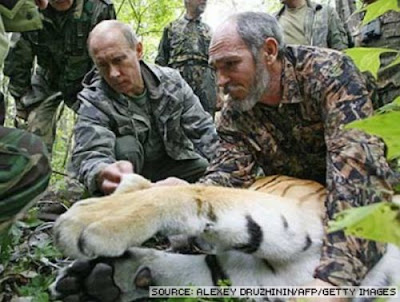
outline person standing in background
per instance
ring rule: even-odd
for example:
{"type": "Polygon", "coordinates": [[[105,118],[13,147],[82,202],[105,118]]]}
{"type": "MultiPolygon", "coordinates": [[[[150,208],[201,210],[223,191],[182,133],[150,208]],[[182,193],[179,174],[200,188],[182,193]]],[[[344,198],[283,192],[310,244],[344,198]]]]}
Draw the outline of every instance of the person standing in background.
{"type": "Polygon", "coordinates": [[[349,41],[345,30],[338,15],[334,9],[326,4],[321,4],[308,0],[282,0],[283,6],[275,15],[283,30],[284,34],[284,40],[286,44],[305,45],[337,49],[342,50],[349,47],[349,41]]]}
{"type": "MultiPolygon", "coordinates": [[[[363,26],[360,22],[357,27],[353,29],[353,35],[356,48],[357,47],[385,48],[400,51],[400,12],[391,10],[363,26]]],[[[374,108],[378,108],[393,101],[395,98],[400,96],[400,64],[396,64],[388,67],[394,60],[398,56],[399,52],[387,52],[380,55],[380,68],[378,72],[378,77],[376,81],[378,97],[377,102],[379,103],[374,103],[374,108]]],[[[376,0],[363,0],[365,7],[376,2],[376,0]]],[[[365,12],[364,10],[361,17],[361,21],[364,18],[365,12]]],[[[400,1],[398,5],[400,8],[400,1]]]]}
{"type": "Polygon", "coordinates": [[[201,21],[201,16],[206,8],[207,0],[184,0],[186,11],[185,16],[172,22],[165,28],[159,45],[158,52],[155,63],[162,66],[167,66],[179,70],[182,76],[199,98],[204,109],[213,116],[216,109],[217,89],[214,70],[208,65],[208,50],[211,38],[211,30],[209,26],[201,21]]]}
{"type": "Polygon", "coordinates": [[[112,3],[108,0],[50,0],[47,9],[43,11],[43,29],[22,33],[6,59],[4,72],[10,79],[9,90],[16,102],[17,114],[17,126],[24,128],[42,138],[51,154],[56,131],[57,113],[60,104],[63,100],[70,108],[76,111],[79,106],[76,95],[82,88],[81,82],[85,74],[93,67],[93,63],[88,53],[86,41],[90,31],[100,21],[108,19],[115,19],[115,13],[112,3]],[[37,61],[37,67],[33,69],[35,57],[37,61]]]}
{"type": "MultiPolygon", "coordinates": [[[[2,244],[3,237],[7,232],[8,228],[20,211],[29,206],[33,199],[45,190],[48,184],[51,173],[50,165],[48,155],[45,147],[39,138],[25,131],[3,127],[5,116],[6,115],[3,96],[0,100],[0,116],[0,244],[2,244]]],[[[41,0],[37,1],[29,0],[17,0],[17,1],[0,2],[0,69],[1,69],[8,51],[9,41],[6,32],[15,31],[25,31],[38,29],[42,27],[40,15],[36,5],[43,10],[47,5],[47,0],[41,0]]]]}

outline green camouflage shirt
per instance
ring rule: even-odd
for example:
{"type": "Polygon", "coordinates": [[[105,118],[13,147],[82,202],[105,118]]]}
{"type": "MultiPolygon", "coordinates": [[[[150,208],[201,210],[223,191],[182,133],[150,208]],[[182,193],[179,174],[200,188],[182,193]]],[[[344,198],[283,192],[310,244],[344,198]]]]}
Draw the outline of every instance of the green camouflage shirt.
{"type": "MultiPolygon", "coordinates": [[[[75,129],[75,146],[72,157],[72,166],[79,178],[88,188],[90,192],[97,192],[96,176],[101,169],[117,160],[115,149],[117,138],[130,135],[137,137],[140,143],[144,144],[145,140],[138,126],[143,123],[144,119],[140,112],[133,110],[129,103],[129,98],[112,90],[102,79],[88,81],[92,83],[86,86],[78,95],[81,105],[79,111],[79,117],[75,129]]],[[[156,126],[162,139],[166,153],[174,160],[194,159],[203,157],[211,160],[218,143],[218,137],[211,116],[202,109],[198,99],[176,70],[147,64],[141,62],[142,75],[148,92],[148,97],[151,104],[156,126]]]]}
{"type": "Polygon", "coordinates": [[[91,29],[102,20],[115,18],[114,6],[105,0],[75,0],[73,7],[65,13],[58,12],[49,5],[44,12],[43,29],[29,32],[23,33],[14,48],[10,48],[10,52],[6,60],[4,72],[10,79],[9,90],[15,96],[20,97],[31,87],[31,79],[33,63],[36,55],[39,67],[37,72],[42,74],[44,78],[48,80],[50,88],[56,91],[61,91],[67,101],[75,101],[77,93],[82,89],[81,82],[84,76],[91,68],[93,64],[87,52],[86,40],[91,29]]]}
{"type": "MultiPolygon", "coordinates": [[[[362,76],[348,57],[336,51],[306,46],[288,46],[283,63],[281,102],[276,108],[259,103],[252,109],[246,112],[235,111],[227,102],[222,111],[221,118],[217,127],[221,142],[214,159],[200,182],[208,184],[217,184],[225,186],[246,187],[253,183],[258,171],[262,170],[267,175],[280,174],[316,180],[326,185],[328,194],[326,205],[329,220],[342,209],[391,199],[391,185],[388,180],[394,177],[386,161],[383,141],[376,137],[357,130],[345,130],[344,126],[350,122],[372,115],[372,105],[362,76]]],[[[383,244],[357,239],[338,232],[327,235],[323,248],[322,261],[316,272],[316,277],[337,285],[358,285],[369,269],[380,259],[384,249],[383,244]]]]}
{"type": "Polygon", "coordinates": [[[158,50],[158,54],[155,61],[158,65],[171,67],[177,69],[188,84],[199,98],[201,103],[206,111],[213,115],[215,111],[217,95],[217,89],[214,69],[208,63],[208,50],[211,39],[211,31],[210,27],[198,18],[190,20],[185,17],[171,23],[164,29],[158,50]]]}
{"type": "Polygon", "coordinates": [[[19,32],[38,29],[42,28],[42,23],[39,11],[34,1],[32,0],[12,0],[10,1],[3,1],[0,5],[0,69],[3,65],[3,63],[8,51],[8,37],[6,36],[6,32],[19,32]]]}
{"type": "MultiPolygon", "coordinates": [[[[307,45],[322,47],[326,47],[341,50],[347,48],[349,43],[347,34],[338,15],[334,9],[328,5],[316,3],[308,0],[307,1],[308,10],[304,22],[304,27],[305,37],[308,42],[307,45]]],[[[285,6],[283,6],[280,11],[275,14],[275,16],[278,20],[285,10],[285,6]]]]}

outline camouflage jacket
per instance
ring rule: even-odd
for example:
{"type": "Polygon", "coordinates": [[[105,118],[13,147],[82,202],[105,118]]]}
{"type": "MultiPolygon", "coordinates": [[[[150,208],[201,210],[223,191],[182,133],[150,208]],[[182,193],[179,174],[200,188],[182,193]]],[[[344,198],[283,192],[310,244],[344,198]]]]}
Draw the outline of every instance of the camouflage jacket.
{"type": "Polygon", "coordinates": [[[38,29],[42,28],[41,16],[34,1],[32,0],[15,0],[13,1],[3,1],[0,5],[0,68],[2,67],[6,55],[8,51],[8,38],[4,32],[19,32],[38,29]]]}
{"type": "MultiPolygon", "coordinates": [[[[349,47],[349,43],[347,34],[338,15],[334,9],[327,5],[317,3],[307,0],[308,9],[306,14],[304,27],[305,31],[305,35],[309,45],[314,46],[331,48],[341,50],[349,47]]],[[[274,16],[279,20],[285,9],[285,5],[274,16]]]]}
{"type": "Polygon", "coordinates": [[[157,56],[155,62],[162,66],[168,66],[174,68],[178,68],[183,65],[188,61],[192,61],[196,64],[201,65],[208,66],[208,50],[211,38],[211,30],[209,26],[201,21],[200,18],[190,20],[185,17],[172,22],[164,28],[163,35],[160,42],[157,56]]]}
{"type": "MultiPolygon", "coordinates": [[[[147,64],[141,62],[142,75],[147,89],[157,127],[162,137],[166,153],[175,160],[181,160],[198,158],[202,156],[208,159],[212,158],[218,143],[218,137],[211,116],[202,109],[199,101],[190,88],[176,70],[147,64]]],[[[75,129],[75,146],[72,157],[73,170],[77,173],[81,182],[85,184],[91,192],[96,192],[96,177],[100,170],[106,165],[116,161],[115,150],[116,138],[121,136],[132,135],[136,136],[135,120],[141,121],[142,117],[136,112],[130,112],[128,98],[121,94],[117,93],[108,86],[104,80],[93,80],[77,95],[81,103],[78,120],[75,129]]],[[[87,78],[92,75],[88,74],[87,78]]]]}
{"type": "MultiPolygon", "coordinates": [[[[378,18],[363,26],[361,24],[353,29],[353,35],[356,47],[361,47],[386,48],[400,51],[400,12],[393,11],[389,11],[378,18]]],[[[390,102],[400,95],[400,64],[390,65],[398,57],[398,53],[392,52],[381,54],[380,59],[380,68],[378,72],[377,86],[380,99],[380,106],[390,102]]],[[[363,19],[364,12],[360,18],[363,19]]]]}
{"type": "Polygon", "coordinates": [[[82,89],[81,82],[84,76],[91,68],[93,64],[87,52],[86,40],[90,31],[96,24],[105,19],[115,19],[114,6],[106,0],[75,0],[73,7],[65,13],[56,12],[50,5],[43,12],[44,17],[42,30],[22,33],[20,38],[10,52],[6,60],[4,72],[10,79],[9,89],[14,96],[20,97],[30,88],[33,62],[36,55],[38,67],[36,72],[43,74],[44,78],[48,80],[51,89],[62,92],[66,100],[76,101],[76,94],[82,89]]]}
{"type": "Polygon", "coordinates": [[[34,0],[10,0],[8,1],[2,1],[0,4],[0,13],[4,25],[5,31],[10,32],[22,32],[39,29],[42,27],[41,16],[37,7],[34,0]]]}
{"type": "Polygon", "coordinates": [[[213,116],[215,112],[217,93],[217,88],[214,69],[208,63],[208,50],[211,39],[211,30],[209,26],[201,21],[200,17],[192,20],[190,20],[184,17],[169,24],[164,30],[162,38],[159,45],[158,54],[155,61],[158,65],[171,67],[179,70],[180,74],[193,90],[199,98],[203,108],[213,116]]]}
{"type": "MultiPolygon", "coordinates": [[[[283,63],[281,102],[276,108],[259,103],[252,109],[246,112],[238,112],[229,106],[229,99],[223,109],[217,128],[221,143],[212,162],[200,182],[208,184],[219,184],[224,186],[247,187],[254,181],[258,170],[262,169],[265,175],[282,174],[316,180],[326,185],[328,194],[326,205],[329,220],[338,212],[343,209],[391,199],[391,185],[388,180],[393,180],[394,176],[385,158],[384,144],[381,139],[354,129],[345,130],[343,126],[352,121],[372,115],[372,105],[362,75],[347,56],[332,50],[307,46],[288,46],[283,63]]],[[[346,237],[340,232],[328,234],[325,240],[321,263],[316,272],[316,277],[337,285],[355,285],[359,283],[370,268],[379,260],[384,248],[382,244],[346,237]]]]}

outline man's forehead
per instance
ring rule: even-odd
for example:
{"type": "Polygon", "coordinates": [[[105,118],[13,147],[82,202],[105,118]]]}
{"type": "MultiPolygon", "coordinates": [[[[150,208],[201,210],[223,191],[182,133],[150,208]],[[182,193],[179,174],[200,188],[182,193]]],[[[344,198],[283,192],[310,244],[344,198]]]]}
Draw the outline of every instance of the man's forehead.
{"type": "Polygon", "coordinates": [[[237,56],[246,49],[248,52],[248,47],[235,31],[235,35],[231,32],[226,31],[213,37],[210,47],[209,52],[210,59],[214,60],[212,61],[219,60],[225,58],[237,56]]]}

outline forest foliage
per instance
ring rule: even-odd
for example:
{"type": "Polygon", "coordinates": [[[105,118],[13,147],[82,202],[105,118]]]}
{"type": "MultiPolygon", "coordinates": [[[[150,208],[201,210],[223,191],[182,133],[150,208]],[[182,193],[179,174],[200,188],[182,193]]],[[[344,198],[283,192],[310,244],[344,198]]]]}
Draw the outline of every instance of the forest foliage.
{"type": "MultiPolygon", "coordinates": [[[[330,223],[330,230],[331,232],[343,229],[347,234],[378,241],[392,243],[400,246],[400,200],[396,203],[390,203],[384,202],[348,210],[342,212],[337,215],[336,220],[330,223]]],[[[399,125],[400,117],[400,95],[393,102],[377,110],[374,116],[366,119],[353,122],[346,127],[351,128],[356,128],[378,136],[384,140],[388,150],[387,157],[396,167],[399,174],[400,160],[400,129],[399,125]]],[[[394,59],[386,68],[391,68],[392,66],[400,64],[400,51],[392,49],[382,48],[353,48],[346,51],[362,72],[370,72],[376,79],[378,76],[378,70],[381,68],[380,63],[380,56],[386,52],[395,53],[394,59]]],[[[371,5],[367,6],[365,16],[370,21],[375,19],[387,12],[391,10],[400,11],[400,3],[396,0],[379,0],[371,5]]],[[[396,193],[400,193],[400,188],[395,187],[396,193]]]]}

